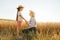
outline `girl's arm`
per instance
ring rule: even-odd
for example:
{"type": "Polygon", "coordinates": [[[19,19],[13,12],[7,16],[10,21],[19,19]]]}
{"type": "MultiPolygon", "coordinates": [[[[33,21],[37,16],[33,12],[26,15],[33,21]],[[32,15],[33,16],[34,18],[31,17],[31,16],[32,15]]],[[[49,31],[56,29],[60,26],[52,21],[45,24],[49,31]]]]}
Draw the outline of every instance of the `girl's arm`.
{"type": "Polygon", "coordinates": [[[24,21],[27,22],[25,23],[29,25],[28,21],[26,20],[25,19],[21,14],[20,16],[23,20],[24,18],[24,21]]]}
{"type": "Polygon", "coordinates": [[[28,26],[29,26],[29,25],[28,21],[23,18],[28,26]]]}

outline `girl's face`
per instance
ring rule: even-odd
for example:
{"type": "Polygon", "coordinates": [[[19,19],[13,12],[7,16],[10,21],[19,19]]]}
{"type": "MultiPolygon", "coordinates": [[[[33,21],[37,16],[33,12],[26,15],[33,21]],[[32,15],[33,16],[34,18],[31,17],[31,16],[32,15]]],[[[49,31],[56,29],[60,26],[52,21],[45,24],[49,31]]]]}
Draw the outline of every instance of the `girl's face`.
{"type": "Polygon", "coordinates": [[[21,11],[24,9],[22,8],[18,9],[21,11]]]}

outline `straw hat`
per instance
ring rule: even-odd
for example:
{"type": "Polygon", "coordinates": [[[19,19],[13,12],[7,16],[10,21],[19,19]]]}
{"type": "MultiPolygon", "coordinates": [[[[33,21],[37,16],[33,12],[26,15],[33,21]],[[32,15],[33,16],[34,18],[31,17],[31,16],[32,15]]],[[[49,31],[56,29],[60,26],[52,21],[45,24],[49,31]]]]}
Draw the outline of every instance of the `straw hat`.
{"type": "Polygon", "coordinates": [[[19,5],[17,9],[21,8],[25,8],[21,5],[19,5]]]}

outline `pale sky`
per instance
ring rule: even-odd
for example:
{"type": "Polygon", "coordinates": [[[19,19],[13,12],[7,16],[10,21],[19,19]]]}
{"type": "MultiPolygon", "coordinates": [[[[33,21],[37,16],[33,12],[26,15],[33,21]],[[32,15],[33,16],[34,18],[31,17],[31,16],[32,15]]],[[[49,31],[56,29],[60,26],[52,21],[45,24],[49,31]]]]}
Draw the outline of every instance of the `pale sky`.
{"type": "Polygon", "coordinates": [[[19,5],[23,5],[24,7],[23,13],[22,14],[25,19],[29,21],[30,17],[29,16],[29,10],[33,10],[35,13],[36,18],[35,16],[36,21],[43,22],[60,22],[60,0],[0,0],[0,18],[9,19],[15,20],[16,19],[16,15],[17,11],[16,9],[19,5]]]}

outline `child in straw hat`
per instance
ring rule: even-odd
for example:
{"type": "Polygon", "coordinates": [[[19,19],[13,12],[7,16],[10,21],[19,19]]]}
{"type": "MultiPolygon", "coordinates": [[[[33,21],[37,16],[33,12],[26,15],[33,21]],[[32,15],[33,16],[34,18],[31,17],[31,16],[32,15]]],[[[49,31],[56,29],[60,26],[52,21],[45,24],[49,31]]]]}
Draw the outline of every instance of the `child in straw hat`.
{"type": "MultiPolygon", "coordinates": [[[[17,36],[19,36],[19,31],[22,25],[22,21],[24,19],[26,21],[23,17],[22,15],[22,12],[24,7],[21,5],[17,8],[17,17],[16,17],[17,25],[19,26],[17,27],[17,36]]],[[[27,23],[27,22],[26,22],[27,23]]]]}

